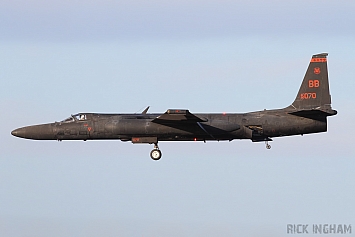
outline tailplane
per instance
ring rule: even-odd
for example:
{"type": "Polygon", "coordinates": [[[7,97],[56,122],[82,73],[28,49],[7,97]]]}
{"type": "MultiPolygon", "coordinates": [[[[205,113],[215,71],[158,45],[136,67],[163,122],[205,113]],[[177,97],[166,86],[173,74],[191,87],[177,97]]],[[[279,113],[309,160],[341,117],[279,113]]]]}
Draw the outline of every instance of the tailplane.
{"type": "Polygon", "coordinates": [[[321,111],[328,114],[328,116],[336,114],[336,111],[331,109],[331,98],[329,90],[329,86],[327,64],[327,53],[323,53],[321,54],[317,54],[312,56],[311,60],[298,93],[296,98],[290,107],[298,111],[304,110],[308,111],[312,110],[312,111],[316,110],[321,111]]]}

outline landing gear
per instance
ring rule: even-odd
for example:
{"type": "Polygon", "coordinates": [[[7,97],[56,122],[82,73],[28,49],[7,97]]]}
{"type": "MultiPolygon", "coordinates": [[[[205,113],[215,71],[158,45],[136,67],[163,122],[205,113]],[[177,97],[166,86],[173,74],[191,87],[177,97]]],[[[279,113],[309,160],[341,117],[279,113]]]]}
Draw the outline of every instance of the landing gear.
{"type": "Polygon", "coordinates": [[[268,141],[264,142],[266,143],[266,149],[271,149],[271,145],[268,144],[268,141]]]}
{"type": "Polygon", "coordinates": [[[162,152],[160,151],[157,143],[154,144],[154,148],[150,153],[150,157],[154,160],[159,160],[161,158],[162,154],[162,152]]]}

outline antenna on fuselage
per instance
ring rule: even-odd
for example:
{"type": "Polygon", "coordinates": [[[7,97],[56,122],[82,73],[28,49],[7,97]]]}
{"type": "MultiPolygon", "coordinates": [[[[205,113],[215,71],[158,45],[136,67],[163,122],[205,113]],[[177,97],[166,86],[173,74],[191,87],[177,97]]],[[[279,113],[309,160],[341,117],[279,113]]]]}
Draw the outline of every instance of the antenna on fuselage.
{"type": "Polygon", "coordinates": [[[142,114],[146,114],[150,107],[149,105],[142,113],[142,114]]]}

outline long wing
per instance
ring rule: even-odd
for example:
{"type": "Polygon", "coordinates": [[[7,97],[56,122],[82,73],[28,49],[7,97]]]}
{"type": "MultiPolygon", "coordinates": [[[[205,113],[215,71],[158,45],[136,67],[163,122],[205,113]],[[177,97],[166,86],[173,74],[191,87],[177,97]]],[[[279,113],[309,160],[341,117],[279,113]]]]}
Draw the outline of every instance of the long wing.
{"type": "Polygon", "coordinates": [[[172,124],[191,123],[204,122],[209,121],[205,118],[201,118],[194,115],[187,110],[173,109],[169,109],[163,114],[152,120],[152,122],[160,124],[172,124]]]}

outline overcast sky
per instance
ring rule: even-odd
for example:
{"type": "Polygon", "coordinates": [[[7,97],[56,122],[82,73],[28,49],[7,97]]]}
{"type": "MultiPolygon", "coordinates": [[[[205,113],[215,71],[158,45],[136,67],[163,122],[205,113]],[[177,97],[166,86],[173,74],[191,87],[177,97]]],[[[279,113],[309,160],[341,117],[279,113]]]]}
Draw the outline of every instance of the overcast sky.
{"type": "Polygon", "coordinates": [[[0,5],[0,112],[0,236],[249,236],[286,236],[286,224],[351,224],[355,233],[355,192],[353,188],[355,161],[353,141],[355,114],[354,110],[355,20],[355,1],[349,1],[228,1],[126,1],[17,1],[1,0],[0,5]],[[27,125],[58,121],[78,112],[133,113],[142,111],[150,104],[152,112],[163,112],[170,108],[188,109],[192,112],[243,112],[286,107],[294,100],[312,54],[329,52],[328,64],[332,106],[340,113],[328,118],[328,133],[274,139],[271,150],[265,150],[265,144],[248,141],[218,142],[160,142],[163,158],[156,163],[149,158],[150,145],[135,145],[118,141],[62,141],[33,141],[11,137],[10,130],[27,125]]]}

